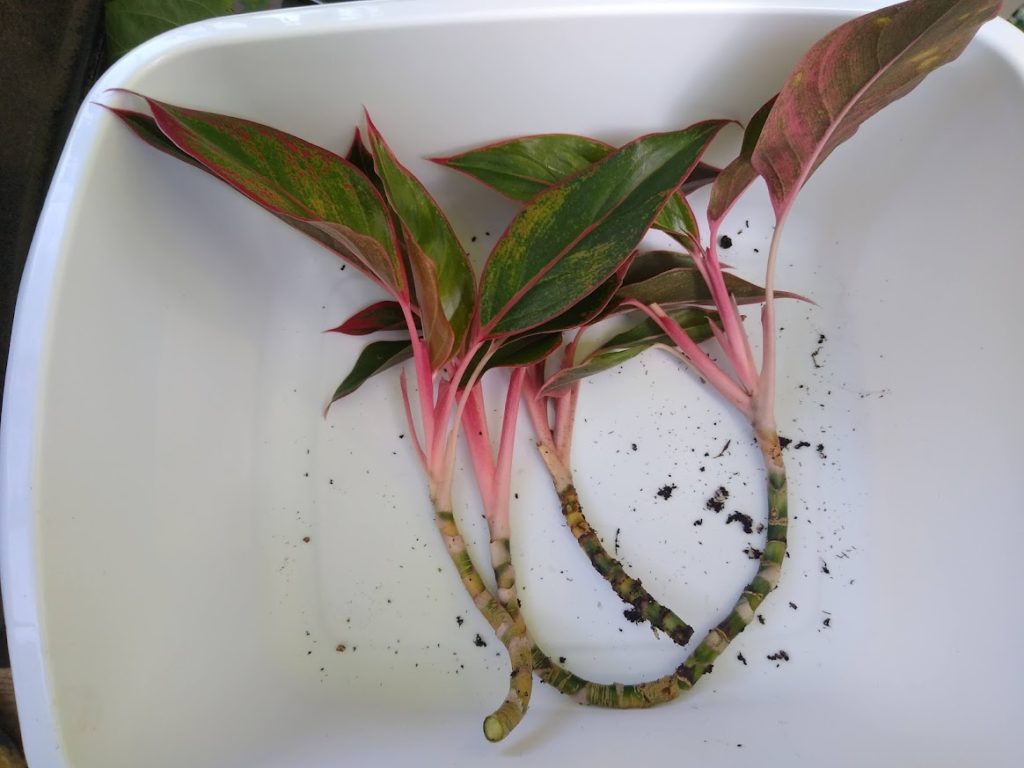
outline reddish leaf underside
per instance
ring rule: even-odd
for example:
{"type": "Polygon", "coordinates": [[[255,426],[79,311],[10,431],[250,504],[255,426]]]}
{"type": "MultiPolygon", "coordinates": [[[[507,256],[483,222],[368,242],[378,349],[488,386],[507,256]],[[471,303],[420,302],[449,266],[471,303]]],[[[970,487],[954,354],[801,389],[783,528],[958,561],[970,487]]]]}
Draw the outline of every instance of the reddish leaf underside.
{"type": "Polygon", "coordinates": [[[779,94],[751,158],[754,168],[766,180],[777,219],[783,219],[800,188],[836,147],[851,136],[866,119],[913,89],[928,73],[958,57],[982,25],[997,14],[1001,0],[912,0],[856,18],[832,31],[815,44],[800,61],[779,94]]]}
{"type": "Polygon", "coordinates": [[[382,331],[408,331],[401,305],[394,301],[380,301],[368,306],[352,315],[342,324],[327,331],[349,335],[367,335],[382,331]]]}

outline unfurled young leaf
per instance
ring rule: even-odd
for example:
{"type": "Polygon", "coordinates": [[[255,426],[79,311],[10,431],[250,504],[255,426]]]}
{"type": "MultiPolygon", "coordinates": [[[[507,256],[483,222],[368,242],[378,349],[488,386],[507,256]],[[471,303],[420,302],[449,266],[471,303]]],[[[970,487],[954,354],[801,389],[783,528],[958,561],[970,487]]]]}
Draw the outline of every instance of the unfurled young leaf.
{"type": "MultiPolygon", "coordinates": [[[[614,150],[614,146],[589,138],[572,134],[545,134],[514,139],[489,145],[448,158],[438,158],[437,162],[465,173],[512,199],[527,202],[541,192],[605,158],[614,150]]],[[[700,237],[696,220],[683,194],[673,196],[655,221],[654,225],[688,244],[700,237]]],[[[685,194],[700,188],[714,179],[719,169],[699,162],[688,175],[680,190],[685,194]]]]}
{"type": "Polygon", "coordinates": [[[481,281],[479,319],[482,337],[499,337],[521,332],[548,321],[590,294],[623,264],[724,122],[710,120],[684,130],[641,137],[564,182],[539,194],[512,222],[491,253],[481,281]]]}
{"type": "Polygon", "coordinates": [[[354,392],[364,383],[375,375],[404,362],[412,357],[412,346],[409,340],[373,341],[363,349],[349,373],[335,391],[328,406],[354,392]]]}
{"type": "Polygon", "coordinates": [[[411,267],[416,280],[416,290],[433,367],[439,367],[461,348],[474,311],[476,294],[475,278],[467,256],[448,221],[426,189],[396,158],[373,123],[368,119],[368,138],[376,172],[383,185],[388,202],[403,224],[404,238],[411,267]],[[437,311],[430,304],[435,302],[437,311]]]}
{"type": "MultiPolygon", "coordinates": [[[[710,306],[715,303],[704,279],[695,268],[682,267],[668,270],[642,281],[623,286],[618,292],[618,298],[622,300],[632,299],[645,304],[658,304],[664,307],[687,305],[692,304],[710,306]]],[[[765,297],[764,288],[741,278],[731,273],[723,273],[724,282],[728,292],[739,305],[764,302],[765,297]]],[[[807,299],[796,294],[776,290],[773,295],[777,298],[807,299]]]]}
{"type": "Polygon", "coordinates": [[[381,301],[368,306],[352,315],[342,324],[327,331],[349,335],[367,335],[382,331],[408,331],[401,305],[394,301],[381,301]]]}
{"type": "Polygon", "coordinates": [[[850,138],[864,121],[890,103],[910,92],[928,73],[958,57],[983,23],[997,16],[1002,0],[912,0],[859,17],[838,27],[815,44],[800,61],[779,93],[750,160],[755,168],[766,181],[777,219],[783,219],[803,184],[838,145],[850,138]]]}
{"type": "Polygon", "coordinates": [[[751,158],[768,116],[776,100],[777,94],[758,109],[745,128],[739,156],[721,171],[713,181],[708,210],[708,218],[713,222],[718,222],[726,215],[735,202],[757,177],[751,158]]]}
{"type": "Polygon", "coordinates": [[[179,107],[146,98],[156,126],[176,147],[213,174],[294,227],[322,243],[394,293],[402,296],[407,290],[405,276],[399,262],[395,237],[385,205],[372,183],[347,160],[292,135],[247,120],[179,107]]]}
{"type": "MultiPolygon", "coordinates": [[[[626,331],[608,340],[578,364],[557,371],[544,385],[541,393],[552,394],[584,378],[620,365],[656,344],[674,345],[660,327],[650,319],[645,319],[626,331]]],[[[670,317],[698,344],[713,336],[709,320],[718,317],[715,313],[697,308],[687,308],[668,313],[670,317]]]]}

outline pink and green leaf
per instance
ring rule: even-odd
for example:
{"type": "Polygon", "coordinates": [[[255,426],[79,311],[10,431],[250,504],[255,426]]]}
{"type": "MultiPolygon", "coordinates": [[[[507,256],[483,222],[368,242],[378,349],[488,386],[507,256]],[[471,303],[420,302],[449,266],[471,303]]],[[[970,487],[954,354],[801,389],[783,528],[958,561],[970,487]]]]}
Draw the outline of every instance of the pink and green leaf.
{"type": "MultiPolygon", "coordinates": [[[[668,270],[642,281],[623,286],[617,293],[620,300],[635,300],[648,305],[656,303],[666,307],[690,305],[714,306],[714,298],[704,279],[696,268],[682,267],[668,270]]],[[[729,295],[740,305],[760,303],[765,300],[765,289],[731,273],[723,273],[724,283],[729,295]]],[[[781,291],[774,291],[775,298],[807,299],[797,294],[781,291]]]]}
{"type": "Polygon", "coordinates": [[[723,168],[713,182],[708,209],[708,219],[716,224],[726,215],[736,201],[757,177],[751,158],[766,121],[777,98],[777,94],[760,107],[750,120],[745,128],[740,152],[737,158],[723,168]]]}
{"type": "Polygon", "coordinates": [[[408,331],[404,313],[399,303],[394,301],[380,301],[368,306],[352,315],[344,323],[327,331],[349,335],[367,335],[383,331],[408,331]]]}
{"type": "Polygon", "coordinates": [[[404,362],[412,357],[412,346],[410,340],[372,341],[361,352],[351,370],[335,391],[328,406],[353,393],[369,379],[380,373],[404,362]]]}
{"type": "MultiPolygon", "coordinates": [[[[674,346],[673,342],[656,323],[649,319],[645,319],[610,339],[576,365],[562,368],[549,378],[542,388],[542,394],[552,394],[585,378],[615,367],[638,355],[656,344],[674,346]]],[[[688,336],[698,343],[708,340],[713,334],[709,320],[714,319],[716,314],[697,308],[688,308],[668,313],[688,336]]]]}
{"type": "Polygon", "coordinates": [[[405,291],[405,278],[398,259],[395,237],[383,200],[366,177],[343,158],[299,138],[257,123],[224,115],[183,108],[146,98],[157,127],[180,151],[261,206],[325,245],[399,295],[405,291]]]}
{"type": "MultiPolygon", "coordinates": [[[[518,138],[492,144],[451,157],[436,159],[439,163],[460,171],[482,182],[511,199],[527,202],[545,190],[563,181],[608,156],[615,149],[612,145],[587,137],[571,134],[545,134],[518,138]]],[[[700,236],[696,219],[684,195],[705,185],[715,178],[719,169],[699,162],[681,185],[682,194],[674,195],[655,221],[654,226],[678,237],[699,240],[700,236]]]]}
{"type": "Polygon", "coordinates": [[[997,16],[1002,0],[911,0],[864,15],[840,26],[813,45],[797,65],[780,92],[750,159],[755,169],[766,181],[777,219],[783,220],[800,189],[821,163],[867,119],[917,86],[927,74],[958,57],[985,22],[997,16]]]}
{"type": "Polygon", "coordinates": [[[368,137],[376,171],[383,185],[388,202],[403,224],[406,243],[413,272],[417,275],[416,288],[428,341],[442,334],[452,334],[452,343],[444,357],[434,357],[441,347],[432,347],[432,363],[436,368],[460,349],[469,327],[475,306],[475,278],[467,256],[447,219],[425,187],[397,159],[368,117],[368,137]],[[436,301],[441,314],[429,312],[425,306],[427,297],[423,292],[430,293],[430,301],[436,301]],[[447,331],[431,328],[443,322],[449,326],[447,331]],[[430,267],[421,261],[423,256],[430,261],[430,267]],[[423,282],[429,279],[435,283],[429,287],[423,282]]]}
{"type": "Polygon", "coordinates": [[[440,292],[440,282],[436,263],[424,253],[420,245],[403,222],[402,233],[403,251],[407,256],[415,290],[416,298],[431,369],[437,371],[457,352],[455,330],[446,315],[440,292]]]}
{"type": "Polygon", "coordinates": [[[706,121],[681,131],[648,135],[635,140],[567,180],[539,194],[512,222],[492,252],[482,276],[479,304],[479,319],[482,337],[499,337],[518,333],[551,320],[591,293],[625,262],[680,183],[685,178],[725,121],[706,121]]]}

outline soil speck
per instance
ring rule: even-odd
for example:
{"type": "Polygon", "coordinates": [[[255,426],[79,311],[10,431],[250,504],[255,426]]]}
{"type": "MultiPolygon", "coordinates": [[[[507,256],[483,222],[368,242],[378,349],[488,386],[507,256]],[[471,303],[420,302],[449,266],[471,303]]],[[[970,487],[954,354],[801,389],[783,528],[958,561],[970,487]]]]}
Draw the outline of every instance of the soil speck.
{"type": "Polygon", "coordinates": [[[720,486],[714,493],[712,497],[707,500],[705,507],[719,514],[724,509],[725,503],[729,497],[729,492],[724,486],[720,486]]]}
{"type": "Polygon", "coordinates": [[[669,500],[677,487],[675,484],[666,484],[659,489],[656,494],[658,496],[665,500],[669,500]]]}

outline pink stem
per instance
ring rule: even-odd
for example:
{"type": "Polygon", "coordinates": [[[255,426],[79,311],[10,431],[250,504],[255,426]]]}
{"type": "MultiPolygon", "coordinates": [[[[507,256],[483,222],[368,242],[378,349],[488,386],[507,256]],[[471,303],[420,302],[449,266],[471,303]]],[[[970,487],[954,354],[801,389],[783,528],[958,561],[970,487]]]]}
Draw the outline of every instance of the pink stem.
{"type": "MultiPolygon", "coordinates": [[[[446,436],[444,432],[440,427],[447,424],[458,395],[461,390],[459,385],[482,342],[472,344],[461,358],[453,374],[449,380],[451,386],[445,387],[443,392],[439,392],[436,406],[433,410],[433,415],[437,428],[428,447],[430,458],[436,461],[445,454],[446,436]]],[[[458,425],[457,420],[453,427],[453,431],[457,433],[458,425]]]]}
{"type": "Polygon", "coordinates": [[[509,507],[511,487],[511,471],[516,429],[522,390],[526,372],[526,368],[517,368],[512,372],[507,392],[500,440],[494,477],[493,497],[493,529],[499,537],[507,538],[509,534],[509,507]]]}
{"type": "Polygon", "coordinates": [[[655,321],[676,345],[686,361],[727,399],[746,414],[750,414],[751,402],[751,395],[743,390],[723,371],[709,357],[664,311],[658,304],[647,305],[631,299],[623,303],[642,310],[655,321]]]}
{"type": "Polygon", "coordinates": [[[480,493],[485,503],[485,509],[490,519],[491,511],[488,501],[494,497],[495,468],[482,391],[479,386],[475,386],[470,393],[466,410],[463,415],[463,424],[465,435],[480,493]]]}
{"type": "Polygon", "coordinates": [[[763,341],[762,364],[757,396],[754,400],[754,427],[767,430],[774,429],[774,406],[776,382],[776,335],[774,305],[774,274],[778,248],[781,238],[781,234],[788,210],[784,210],[778,215],[770,247],[766,268],[765,287],[765,302],[762,312],[762,323],[763,341]]]}
{"type": "Polygon", "coordinates": [[[757,375],[752,363],[752,354],[749,347],[749,341],[741,322],[737,308],[725,285],[724,278],[717,256],[717,241],[720,221],[711,221],[710,226],[710,241],[707,256],[707,283],[722,321],[725,335],[728,341],[724,349],[740,380],[748,393],[752,393],[757,380],[757,375]]]}
{"type": "MultiPolygon", "coordinates": [[[[571,446],[576,408],[578,400],[579,386],[578,381],[558,398],[555,406],[554,421],[554,440],[558,455],[563,464],[569,465],[571,454],[571,446]]],[[[571,368],[575,363],[575,355],[576,349],[586,328],[580,328],[565,349],[562,362],[563,368],[571,368]]]]}
{"type": "Polygon", "coordinates": [[[429,471],[428,466],[427,459],[418,435],[416,429],[415,421],[412,413],[410,399],[409,397],[406,370],[402,369],[400,373],[400,384],[405,414],[411,438],[418,456],[425,471],[429,471]]]}
{"type": "Polygon", "coordinates": [[[549,418],[547,398],[539,395],[542,382],[542,371],[535,367],[524,382],[523,398],[538,442],[549,449],[553,454],[555,451],[555,444],[549,418]]]}
{"type": "Polygon", "coordinates": [[[417,379],[417,387],[420,404],[420,415],[423,428],[423,446],[431,446],[434,440],[436,428],[433,405],[433,377],[430,364],[429,353],[423,341],[419,339],[418,332],[414,321],[410,303],[399,299],[409,333],[417,379]]]}
{"type": "MultiPolygon", "coordinates": [[[[466,371],[468,363],[464,363],[460,365],[455,377],[452,381],[451,392],[461,391],[461,395],[457,399],[450,433],[444,448],[443,463],[439,468],[442,472],[446,483],[450,485],[454,469],[456,446],[463,414],[470,394],[476,386],[483,369],[496,349],[496,345],[492,343],[490,347],[471,374],[465,390],[459,390],[457,385],[466,371]]],[[[468,361],[475,353],[475,349],[470,351],[466,358],[468,361]]]]}

